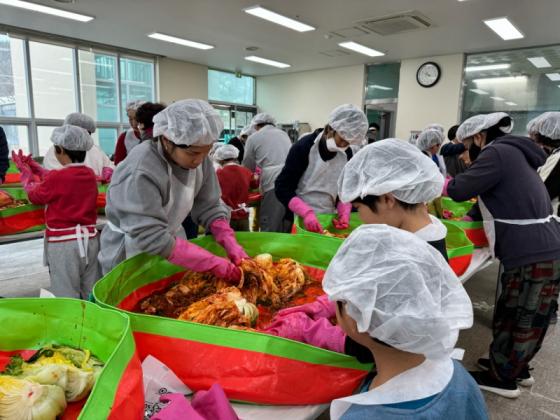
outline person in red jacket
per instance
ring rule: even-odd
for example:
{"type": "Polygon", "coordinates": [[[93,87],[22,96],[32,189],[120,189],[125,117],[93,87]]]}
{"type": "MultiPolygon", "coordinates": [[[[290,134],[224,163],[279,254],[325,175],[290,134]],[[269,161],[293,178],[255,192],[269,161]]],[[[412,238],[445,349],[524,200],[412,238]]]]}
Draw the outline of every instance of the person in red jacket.
{"type": "Polygon", "coordinates": [[[222,192],[222,199],[231,209],[231,214],[230,225],[233,230],[238,231],[249,231],[249,213],[247,207],[249,191],[250,188],[256,188],[259,184],[254,180],[252,172],[248,169],[240,165],[238,161],[239,153],[239,149],[232,145],[226,144],[216,150],[214,158],[221,166],[216,172],[222,192]]]}
{"type": "Polygon", "coordinates": [[[54,129],[51,139],[55,146],[55,156],[62,165],[62,169],[47,171],[20,150],[17,154],[12,151],[12,158],[21,173],[21,182],[32,204],[45,205],[45,261],[49,268],[51,280],[51,292],[58,297],[69,297],[87,299],[99,275],[97,256],[99,249],[99,241],[96,226],[97,215],[96,210],[97,187],[96,176],[92,169],[84,165],[86,153],[93,145],[93,140],[86,130],[76,126],[65,125],[54,129]]]}
{"type": "Polygon", "coordinates": [[[136,112],[140,106],[147,102],[145,101],[136,100],[127,103],[126,108],[130,126],[131,128],[120,134],[117,140],[113,159],[116,166],[127,157],[127,156],[134,147],[142,142],[141,135],[138,129],[138,123],[136,119],[136,112]]]}

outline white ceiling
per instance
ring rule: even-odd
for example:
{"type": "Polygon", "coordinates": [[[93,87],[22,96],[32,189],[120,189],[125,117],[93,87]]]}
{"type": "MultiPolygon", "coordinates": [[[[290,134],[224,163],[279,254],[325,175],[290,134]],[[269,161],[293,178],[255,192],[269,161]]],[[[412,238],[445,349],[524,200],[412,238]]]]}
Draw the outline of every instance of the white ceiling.
{"type": "Polygon", "coordinates": [[[560,0],[469,0],[462,2],[455,0],[80,0],[73,4],[61,4],[51,0],[43,0],[35,2],[96,16],[91,23],[80,23],[0,5],[0,24],[4,24],[137,50],[229,70],[236,70],[253,75],[264,75],[368,63],[398,61],[402,59],[464,52],[487,51],[559,43],[558,20],[560,13],[560,0]],[[327,57],[320,53],[339,48],[336,44],[342,40],[324,38],[330,31],[353,26],[355,22],[410,10],[416,10],[430,19],[435,26],[427,30],[388,36],[370,34],[353,38],[357,42],[385,52],[387,56],[373,59],[353,53],[338,57],[327,57]],[[305,33],[296,32],[246,14],[241,9],[258,4],[315,26],[317,30],[305,33]],[[483,19],[508,16],[526,36],[523,40],[503,41],[482,23],[483,19]],[[215,50],[201,51],[146,38],[147,34],[155,31],[215,45],[215,50]],[[252,54],[291,64],[291,68],[284,70],[247,62],[242,57],[252,54]],[[260,47],[258,51],[249,53],[244,49],[250,46],[260,47]]]}

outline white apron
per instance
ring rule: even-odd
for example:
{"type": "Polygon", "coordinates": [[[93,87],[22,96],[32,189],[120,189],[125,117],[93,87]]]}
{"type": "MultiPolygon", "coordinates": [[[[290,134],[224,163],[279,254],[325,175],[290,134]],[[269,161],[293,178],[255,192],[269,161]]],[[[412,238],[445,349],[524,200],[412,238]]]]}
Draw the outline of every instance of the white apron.
{"type": "Polygon", "coordinates": [[[136,137],[136,136],[133,129],[128,129],[126,132],[124,142],[127,153],[127,156],[131,151],[132,149],[141,143],[141,140],[136,137]]]}
{"type": "Polygon", "coordinates": [[[295,193],[303,200],[317,213],[336,213],[336,201],[338,193],[338,179],[342,171],[348,160],[347,156],[345,152],[337,152],[335,157],[327,161],[323,161],[320,155],[319,148],[319,142],[322,138],[323,132],[319,132],[309,153],[309,164],[299,183],[295,193]]]}
{"type": "MultiPolygon", "coordinates": [[[[167,168],[170,184],[169,201],[164,207],[168,222],[168,232],[173,236],[186,237],[182,228],[182,223],[190,213],[192,209],[195,195],[195,187],[197,176],[202,178],[202,165],[195,169],[188,170],[189,172],[187,183],[185,184],[178,179],[173,173],[173,167],[166,159],[167,168]]],[[[130,258],[144,251],[137,248],[129,234],[109,221],[106,226],[114,232],[120,233],[125,246],[125,259],[130,258]]],[[[158,151],[163,156],[160,143],[158,143],[158,151]]],[[[120,249],[119,245],[114,249],[120,249]]],[[[178,168],[175,170],[184,170],[178,168]]]]}
{"type": "Polygon", "coordinates": [[[332,420],[337,420],[349,409],[351,405],[380,405],[393,404],[423,399],[441,393],[450,382],[452,378],[454,370],[454,365],[451,358],[446,358],[437,360],[426,359],[423,363],[416,367],[400,374],[382,385],[367,392],[353,395],[349,397],[333,400],[331,404],[330,415],[332,420]]]}
{"type": "MultiPolygon", "coordinates": [[[[537,173],[538,172],[543,182],[546,182],[551,173],[560,161],[560,148],[558,148],[548,157],[544,165],[538,169],[537,173]]],[[[553,214],[558,214],[558,208],[560,203],[558,197],[555,197],[552,201],[553,210],[553,214]]]]}

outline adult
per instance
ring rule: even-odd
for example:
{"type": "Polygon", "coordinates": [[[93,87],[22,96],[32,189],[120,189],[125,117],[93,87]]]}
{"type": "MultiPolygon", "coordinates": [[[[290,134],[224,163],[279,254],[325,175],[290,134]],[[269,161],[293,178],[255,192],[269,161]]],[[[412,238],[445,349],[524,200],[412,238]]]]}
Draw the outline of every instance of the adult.
{"type": "Polygon", "coordinates": [[[9,167],[9,149],[7,141],[6,135],[2,127],[0,127],[0,184],[4,183],[6,174],[9,167]]]}
{"type": "Polygon", "coordinates": [[[513,123],[509,115],[502,112],[473,116],[462,123],[457,132],[458,139],[468,147],[474,144],[480,148],[480,153],[469,169],[452,180],[448,179],[443,192],[456,201],[464,201],[477,197],[484,222],[484,228],[492,250],[501,262],[500,278],[501,288],[494,313],[493,326],[493,339],[489,349],[489,359],[479,359],[479,366],[488,371],[471,373],[481,388],[508,398],[515,398],[521,395],[517,385],[529,385],[535,382],[529,372],[529,364],[540,348],[553,313],[557,305],[560,276],[560,224],[554,215],[549,195],[536,170],[546,162],[546,153],[528,138],[511,135],[513,123]]]}
{"type": "Polygon", "coordinates": [[[376,141],[378,137],[380,128],[379,124],[372,122],[371,124],[370,122],[367,132],[367,140],[368,144],[370,144],[376,141]]]}
{"type": "Polygon", "coordinates": [[[282,169],[291,146],[290,137],[282,130],[275,126],[276,120],[270,115],[266,113],[259,113],[252,119],[251,125],[256,132],[249,137],[245,146],[245,153],[242,165],[254,172],[258,167],[261,171],[260,187],[262,198],[259,214],[259,223],[261,231],[270,232],[289,232],[291,228],[291,221],[286,218],[286,209],[277,198],[274,189],[276,180],[282,169]]]}
{"type": "Polygon", "coordinates": [[[120,134],[117,140],[113,159],[116,166],[125,159],[132,149],[141,143],[141,136],[138,127],[136,117],[136,112],[140,106],[147,102],[146,101],[138,100],[127,102],[126,106],[126,110],[130,127],[131,128],[120,134]]]}
{"type": "Polygon", "coordinates": [[[107,197],[106,213],[108,222],[101,235],[101,248],[99,259],[104,275],[120,262],[142,252],[164,257],[172,263],[197,272],[209,272],[230,282],[238,282],[241,278],[241,272],[237,266],[247,255],[237,242],[227,219],[229,212],[220,199],[220,188],[211,162],[207,155],[224,127],[219,115],[206,101],[191,99],[175,102],[154,117],[153,134],[158,141],[148,141],[135,148],[124,162],[117,167],[107,197]],[[190,214],[195,222],[207,228],[224,248],[233,263],[224,258],[218,257],[186,240],[181,223],[190,214]]]}
{"type": "Polygon", "coordinates": [[[427,128],[420,133],[416,142],[417,147],[426,155],[432,159],[432,160],[438,167],[443,176],[446,176],[447,171],[446,170],[444,159],[439,153],[442,144],[444,140],[444,134],[438,128],[427,128]]]}
{"type": "Polygon", "coordinates": [[[444,142],[440,150],[441,157],[443,156],[448,176],[454,177],[459,174],[465,172],[470,162],[469,156],[464,144],[460,143],[456,137],[456,135],[459,125],[454,125],[448,130],[447,137],[447,141],[444,142]]]}

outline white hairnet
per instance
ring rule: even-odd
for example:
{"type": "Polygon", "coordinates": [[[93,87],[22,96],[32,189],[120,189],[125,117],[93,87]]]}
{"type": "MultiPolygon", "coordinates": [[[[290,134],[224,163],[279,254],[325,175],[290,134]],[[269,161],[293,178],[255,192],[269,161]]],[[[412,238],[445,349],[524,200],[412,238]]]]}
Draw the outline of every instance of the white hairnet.
{"type": "Polygon", "coordinates": [[[269,124],[276,125],[276,121],[274,117],[267,113],[260,113],[256,115],[255,115],[252,120],[250,125],[254,128],[256,125],[265,124],[269,124]]]}
{"type": "Polygon", "coordinates": [[[338,180],[338,193],[341,201],[349,203],[357,199],[370,195],[378,196],[389,193],[399,200],[411,204],[416,204],[428,202],[440,196],[443,189],[444,179],[434,162],[414,146],[402,140],[396,139],[385,139],[364,147],[346,164],[338,180]]]}
{"type": "Polygon", "coordinates": [[[540,115],[537,120],[534,127],[534,132],[546,137],[552,140],[560,140],[560,112],[547,112],[540,115]]]}
{"type": "Polygon", "coordinates": [[[188,99],[175,102],[154,116],[153,136],[156,137],[162,135],[174,143],[180,145],[209,145],[214,143],[218,139],[223,128],[223,123],[217,111],[209,104],[203,100],[195,99],[188,99]]]}
{"type": "Polygon", "coordinates": [[[329,117],[328,124],[332,128],[345,140],[349,143],[355,145],[359,145],[364,142],[368,128],[368,121],[363,111],[351,104],[345,104],[339,106],[332,111],[329,117]]]}
{"type": "Polygon", "coordinates": [[[92,138],[86,130],[80,127],[73,125],[64,125],[54,129],[51,135],[51,139],[52,143],[70,151],[88,151],[92,148],[94,143],[92,138]]]}
{"type": "Polygon", "coordinates": [[[96,131],[96,125],[93,119],[89,116],[85,114],[77,112],[69,114],[65,117],[64,122],[65,125],[72,125],[80,127],[84,129],[92,134],[96,131]]]}
{"type": "Polygon", "coordinates": [[[239,148],[238,150],[235,146],[228,144],[226,144],[221,147],[215,150],[214,156],[214,160],[219,162],[220,161],[233,159],[237,159],[239,156],[239,148]]]}
{"type": "Polygon", "coordinates": [[[459,330],[470,328],[473,322],[472,304],[461,283],[438,251],[412,233],[385,225],[361,225],[343,243],[327,269],[322,285],[330,300],[345,302],[344,310],[357,324],[357,329],[395,348],[412,353],[423,354],[430,359],[449,356],[457,341],[459,330]]]}
{"type": "Polygon", "coordinates": [[[127,113],[130,111],[137,111],[139,107],[148,102],[144,100],[134,100],[132,101],[127,102],[126,107],[126,111],[127,113]]]}
{"type": "Polygon", "coordinates": [[[255,131],[255,130],[251,125],[247,125],[241,130],[239,136],[248,136],[252,135],[255,131]]]}
{"type": "MultiPolygon", "coordinates": [[[[496,113],[476,115],[465,120],[459,127],[456,134],[458,140],[462,141],[467,138],[479,133],[499,123],[500,120],[510,116],[504,112],[496,112],[496,113]]],[[[503,133],[510,133],[513,128],[513,120],[511,120],[511,124],[500,128],[503,133]]]]}
{"type": "Polygon", "coordinates": [[[425,151],[429,150],[432,146],[436,145],[440,145],[444,142],[445,138],[443,133],[437,129],[433,128],[428,128],[430,129],[426,129],[420,133],[416,141],[416,145],[421,151],[425,151]]]}
{"type": "Polygon", "coordinates": [[[444,136],[445,134],[445,129],[442,124],[436,123],[432,123],[428,125],[424,130],[433,129],[435,129],[442,133],[444,136]]]}

